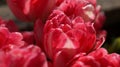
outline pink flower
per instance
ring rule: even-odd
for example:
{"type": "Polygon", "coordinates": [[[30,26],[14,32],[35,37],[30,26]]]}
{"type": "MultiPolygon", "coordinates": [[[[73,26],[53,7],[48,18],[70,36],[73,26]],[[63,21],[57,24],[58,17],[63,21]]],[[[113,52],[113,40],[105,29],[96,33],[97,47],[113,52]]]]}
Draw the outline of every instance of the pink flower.
{"type": "Polygon", "coordinates": [[[72,63],[70,63],[70,67],[119,67],[120,65],[120,55],[115,53],[109,54],[107,52],[104,48],[99,48],[101,49],[96,50],[85,56],[83,56],[79,57],[76,61],[76,59],[72,60],[72,63]]]}
{"type": "Polygon", "coordinates": [[[58,7],[58,9],[62,11],[68,16],[72,19],[76,17],[77,16],[81,16],[84,20],[85,21],[89,21],[87,22],[92,21],[95,19],[96,15],[96,0],[64,0],[58,7]]]}
{"type": "Polygon", "coordinates": [[[59,0],[56,2],[61,4],[56,8],[64,12],[69,18],[73,19],[77,16],[79,16],[83,18],[84,20],[84,21],[88,22],[92,22],[95,23],[94,26],[97,31],[99,28],[99,31],[102,27],[104,23],[105,19],[105,17],[103,13],[101,13],[101,6],[100,5],[96,5],[96,0],[59,0]]]}
{"type": "Polygon", "coordinates": [[[17,47],[20,47],[24,45],[24,41],[22,41],[23,38],[21,33],[17,32],[10,32],[8,29],[8,28],[0,26],[0,49],[7,50],[5,51],[13,49],[17,47]]]}
{"type": "Polygon", "coordinates": [[[55,4],[55,1],[54,3],[55,0],[7,0],[8,5],[15,16],[19,19],[23,21],[34,21],[39,18],[43,20],[46,18],[53,8],[55,4]]]}
{"type": "Polygon", "coordinates": [[[46,58],[43,52],[41,52],[40,48],[36,46],[30,45],[30,46],[19,48],[12,49],[12,50],[6,53],[5,53],[1,51],[0,52],[0,59],[1,63],[0,61],[0,66],[5,67],[48,67],[47,63],[46,58]]]}
{"type": "MultiPolygon", "coordinates": [[[[58,10],[54,10],[52,14],[50,16],[48,20],[45,25],[44,30],[44,48],[47,55],[50,60],[52,60],[56,57],[54,56],[60,54],[61,56],[61,54],[69,59],[73,57],[75,54],[80,53],[88,53],[92,50],[97,49],[102,45],[105,39],[105,37],[101,35],[103,33],[101,33],[97,35],[96,36],[96,32],[93,25],[95,24],[90,22],[85,22],[82,17],[78,16],[73,19],[71,19],[67,16],[63,12],[58,10]]],[[[65,59],[66,61],[64,62],[68,62],[67,59],[65,59]]]]}

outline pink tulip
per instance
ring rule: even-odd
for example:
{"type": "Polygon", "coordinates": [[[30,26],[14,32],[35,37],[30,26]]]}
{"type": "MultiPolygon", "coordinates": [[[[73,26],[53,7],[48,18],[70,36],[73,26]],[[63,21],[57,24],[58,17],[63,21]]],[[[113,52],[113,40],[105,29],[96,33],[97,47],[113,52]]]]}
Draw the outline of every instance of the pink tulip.
{"type": "Polygon", "coordinates": [[[64,12],[68,17],[72,19],[76,17],[77,16],[81,16],[84,20],[84,21],[88,22],[92,22],[96,24],[94,24],[96,30],[100,29],[99,30],[102,28],[102,27],[104,23],[105,19],[105,17],[103,13],[101,13],[101,6],[96,4],[96,0],[58,0],[58,1],[56,2],[61,4],[56,8],[64,12]],[[62,1],[62,3],[60,2],[62,1]]]}
{"type": "Polygon", "coordinates": [[[0,25],[0,49],[6,50],[10,50],[15,48],[18,47],[24,46],[24,41],[22,41],[23,37],[21,33],[17,32],[11,32],[5,27],[1,27],[0,25]]]}
{"type": "Polygon", "coordinates": [[[62,11],[68,16],[72,19],[76,17],[77,16],[81,16],[84,20],[85,21],[90,22],[88,21],[93,21],[95,19],[96,15],[96,0],[64,0],[63,3],[61,3],[58,7],[58,9],[62,11]]]}
{"type": "Polygon", "coordinates": [[[61,52],[60,50],[60,53],[59,51],[55,58],[54,63],[54,67],[59,67],[63,66],[68,67],[119,67],[120,65],[120,55],[115,53],[109,54],[108,53],[106,49],[102,48],[101,48],[99,49],[98,49],[94,51],[93,51],[88,54],[83,53],[77,54],[73,57],[72,58],[72,59],[68,61],[69,56],[65,56],[68,54],[64,52],[61,52]]]}
{"type": "Polygon", "coordinates": [[[88,53],[92,50],[97,49],[102,45],[105,39],[105,38],[102,33],[96,35],[96,32],[93,26],[94,23],[89,22],[85,22],[82,18],[83,17],[78,16],[73,19],[71,19],[67,16],[63,12],[58,10],[54,10],[52,14],[50,16],[48,20],[45,25],[44,30],[44,48],[47,55],[50,60],[54,59],[55,55],[58,54],[59,51],[61,51],[61,53],[65,53],[65,54],[69,59],[73,57],[75,54],[80,53],[88,53]]]}
{"type": "Polygon", "coordinates": [[[104,48],[99,48],[101,49],[96,50],[85,56],[83,56],[79,57],[76,61],[76,59],[72,60],[72,63],[68,64],[71,66],[69,67],[119,67],[120,65],[120,55],[115,53],[109,54],[107,52],[104,48]]]}
{"type": "Polygon", "coordinates": [[[30,46],[20,48],[16,48],[9,51],[10,52],[5,53],[1,51],[0,54],[0,59],[1,63],[0,61],[0,66],[5,67],[48,67],[48,66],[45,55],[44,54],[40,49],[39,47],[31,45],[28,45],[30,46]]]}
{"type": "Polygon", "coordinates": [[[53,8],[55,4],[55,0],[7,0],[8,5],[15,16],[19,19],[23,21],[34,21],[39,18],[43,20],[45,20],[46,17],[47,19],[47,17],[53,8]]]}

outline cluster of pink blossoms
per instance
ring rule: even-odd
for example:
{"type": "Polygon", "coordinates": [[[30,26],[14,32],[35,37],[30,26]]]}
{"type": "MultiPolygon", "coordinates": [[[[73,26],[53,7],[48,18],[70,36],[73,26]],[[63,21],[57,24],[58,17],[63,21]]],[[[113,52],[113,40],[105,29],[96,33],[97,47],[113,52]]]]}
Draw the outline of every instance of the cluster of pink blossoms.
{"type": "Polygon", "coordinates": [[[23,21],[30,22],[34,22],[34,30],[32,31],[19,31],[19,30],[12,20],[7,21],[0,18],[0,67],[119,67],[120,65],[120,55],[116,53],[109,54],[106,49],[105,49],[101,47],[103,44],[105,40],[106,35],[106,31],[101,29],[102,28],[105,18],[104,14],[101,11],[101,7],[97,5],[96,4],[96,0],[7,0],[8,5],[15,16],[19,19],[23,21]]]}

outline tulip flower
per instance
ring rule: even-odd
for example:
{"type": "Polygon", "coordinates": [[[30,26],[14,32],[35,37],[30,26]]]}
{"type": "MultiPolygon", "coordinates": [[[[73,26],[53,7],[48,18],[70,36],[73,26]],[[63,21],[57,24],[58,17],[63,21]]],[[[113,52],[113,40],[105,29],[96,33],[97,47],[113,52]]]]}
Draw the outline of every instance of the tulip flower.
{"type": "Polygon", "coordinates": [[[23,38],[22,34],[18,32],[13,32],[17,30],[13,28],[16,28],[16,26],[12,20],[7,21],[2,19],[0,19],[0,50],[5,50],[6,51],[19,47],[24,46],[24,41],[22,40],[23,38]],[[12,28],[12,26],[13,26],[13,27],[12,28]]]}
{"type": "Polygon", "coordinates": [[[67,54],[64,55],[67,56],[69,58],[74,56],[75,54],[80,53],[88,53],[93,50],[96,49],[100,48],[100,47],[103,43],[105,40],[105,36],[102,36],[106,33],[103,33],[97,34],[95,30],[93,25],[95,24],[90,22],[85,22],[82,17],[78,16],[73,19],[71,19],[67,16],[62,11],[58,10],[54,10],[52,14],[50,16],[48,20],[45,25],[44,30],[44,47],[45,51],[48,56],[48,58],[52,60],[56,54],[60,51],[64,51],[62,52],[67,54]]]}
{"type": "Polygon", "coordinates": [[[0,65],[2,67],[48,67],[45,55],[40,49],[39,47],[32,45],[28,45],[30,46],[20,48],[16,48],[11,50],[6,53],[5,53],[2,51],[0,51],[0,62],[1,60],[0,65]]]}
{"type": "Polygon", "coordinates": [[[59,67],[63,66],[68,67],[110,67],[108,66],[113,67],[119,67],[120,63],[120,55],[115,53],[109,54],[108,53],[106,49],[102,48],[98,49],[94,51],[93,51],[88,54],[83,53],[77,54],[70,60],[65,64],[66,60],[68,60],[68,56],[65,56],[66,54],[62,52],[63,53],[59,52],[58,55],[57,54],[55,59],[54,63],[55,61],[54,67],[59,67]]]}
{"type": "Polygon", "coordinates": [[[96,0],[63,0],[65,1],[61,0],[60,1],[58,0],[57,4],[58,3],[60,3],[60,4],[57,9],[61,10],[62,11],[69,17],[72,19],[76,17],[77,16],[81,16],[84,20],[84,21],[88,22],[92,22],[96,24],[94,24],[96,30],[100,29],[99,30],[101,29],[103,25],[105,20],[105,16],[104,15],[101,11],[101,6],[100,5],[96,5],[96,0]],[[60,2],[63,1],[62,3],[60,2]]]}
{"type": "Polygon", "coordinates": [[[55,0],[7,0],[8,5],[15,16],[19,19],[23,21],[34,21],[39,18],[43,20],[45,20],[46,17],[47,19],[47,17],[53,8],[55,4],[55,0]]]}
{"type": "Polygon", "coordinates": [[[76,17],[77,16],[81,16],[84,20],[85,21],[93,21],[95,19],[96,15],[96,0],[64,0],[63,3],[61,3],[58,7],[59,10],[63,11],[66,15],[70,17],[71,19],[76,17]]]}
{"type": "Polygon", "coordinates": [[[5,27],[0,27],[0,49],[6,50],[10,50],[15,48],[18,47],[24,46],[24,41],[22,41],[23,37],[21,33],[17,32],[11,32],[5,27]]]}
{"type": "Polygon", "coordinates": [[[70,65],[72,67],[119,67],[120,65],[120,55],[115,53],[109,54],[107,52],[104,48],[101,48],[97,50],[92,52],[89,54],[85,56],[82,56],[77,59],[77,61],[74,59],[70,65]]]}

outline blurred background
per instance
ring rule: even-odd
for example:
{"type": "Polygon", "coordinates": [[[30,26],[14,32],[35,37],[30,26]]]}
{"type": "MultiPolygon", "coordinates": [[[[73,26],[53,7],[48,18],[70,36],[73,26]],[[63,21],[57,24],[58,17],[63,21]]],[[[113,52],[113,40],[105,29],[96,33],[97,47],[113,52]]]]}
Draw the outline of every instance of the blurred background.
{"type": "MultiPolygon", "coordinates": [[[[106,41],[103,46],[103,47],[107,48],[107,49],[110,53],[112,52],[116,52],[120,54],[120,0],[96,0],[98,1],[97,3],[102,6],[102,12],[103,10],[106,16],[106,20],[104,25],[103,28],[104,29],[107,31],[107,36],[106,41]]],[[[15,24],[19,25],[20,30],[26,30],[24,29],[31,30],[31,25],[33,24],[27,23],[19,23],[21,22],[17,20],[13,15],[6,4],[5,0],[0,0],[0,16],[4,19],[12,19],[16,22],[18,22],[15,24]]]]}

